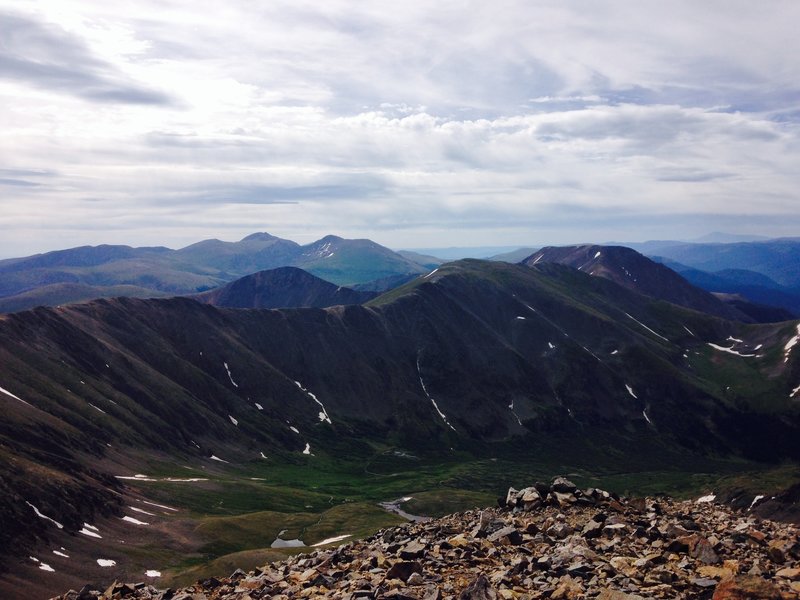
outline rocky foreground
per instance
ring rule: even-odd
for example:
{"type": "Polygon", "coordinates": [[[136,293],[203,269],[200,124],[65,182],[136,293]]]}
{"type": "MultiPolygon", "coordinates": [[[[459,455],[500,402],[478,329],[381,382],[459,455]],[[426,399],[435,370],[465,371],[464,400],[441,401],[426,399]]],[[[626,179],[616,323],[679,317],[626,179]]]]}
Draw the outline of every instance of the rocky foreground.
{"type": "Polygon", "coordinates": [[[551,485],[541,484],[518,491],[511,489],[499,508],[465,512],[422,523],[415,523],[383,530],[365,540],[296,557],[246,573],[239,570],[226,578],[211,578],[181,590],[158,590],[142,583],[116,583],[104,590],[69,591],[57,600],[119,599],[198,600],[242,600],[306,598],[425,600],[566,599],[636,600],[646,598],[737,600],[754,599],[800,599],[800,541],[797,527],[767,520],[714,503],[712,496],[693,502],[665,498],[623,499],[598,489],[581,490],[564,478],[556,478],[551,485]]]}

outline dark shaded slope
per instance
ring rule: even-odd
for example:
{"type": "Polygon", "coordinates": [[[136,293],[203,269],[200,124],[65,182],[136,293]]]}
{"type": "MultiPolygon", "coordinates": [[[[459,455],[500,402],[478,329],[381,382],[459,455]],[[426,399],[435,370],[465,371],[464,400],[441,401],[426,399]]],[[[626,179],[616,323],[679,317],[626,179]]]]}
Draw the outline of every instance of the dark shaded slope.
{"type": "MultiPolygon", "coordinates": [[[[451,263],[363,306],[249,311],[219,309],[184,298],[164,300],[116,299],[0,317],[0,388],[4,418],[0,432],[0,475],[10,490],[25,490],[25,499],[72,528],[105,505],[114,488],[107,461],[156,452],[175,461],[207,461],[212,454],[234,464],[260,460],[261,452],[295,461],[308,443],[314,453],[344,453],[368,439],[387,441],[426,456],[449,456],[452,448],[475,452],[487,444],[521,436],[575,435],[604,445],[639,444],[638,461],[659,460],[665,450],[729,453],[772,459],[797,455],[797,410],[790,396],[800,377],[796,355],[783,349],[795,332],[794,325],[742,326],[644,297],[608,280],[553,263],[529,267],[481,261],[451,263]],[[84,493],[83,503],[65,501],[84,493]],[[712,350],[710,342],[731,351],[712,350]]],[[[32,544],[47,528],[17,496],[10,497],[0,518],[8,540],[23,537],[32,544]]]]}
{"type": "Polygon", "coordinates": [[[657,263],[629,248],[618,246],[584,245],[580,246],[554,247],[543,248],[521,262],[529,266],[541,263],[557,263],[579,269],[588,274],[605,278],[633,291],[722,318],[747,322],[753,322],[752,318],[719,300],[709,293],[692,285],[675,272],[661,264],[657,263]]]}
{"type": "Polygon", "coordinates": [[[361,304],[377,296],[375,292],[362,292],[332,284],[297,268],[291,267],[283,267],[253,274],[216,289],[191,297],[197,301],[220,307],[235,308],[273,308],[306,307],[322,308],[336,305],[361,304]]]}

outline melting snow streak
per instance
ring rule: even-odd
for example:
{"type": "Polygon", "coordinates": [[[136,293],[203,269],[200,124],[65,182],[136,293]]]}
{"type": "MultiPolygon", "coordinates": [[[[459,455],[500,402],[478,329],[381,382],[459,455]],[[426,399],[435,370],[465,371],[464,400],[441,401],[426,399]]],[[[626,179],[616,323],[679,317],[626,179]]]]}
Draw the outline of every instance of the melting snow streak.
{"type": "Polygon", "coordinates": [[[788,341],[784,347],[785,355],[784,363],[788,362],[790,353],[793,347],[797,344],[800,339],[800,323],[797,326],[797,334],[792,338],[788,341]]]}
{"type": "Polygon", "coordinates": [[[312,393],[305,388],[303,386],[299,381],[295,381],[295,383],[301,391],[305,393],[315,402],[320,406],[321,410],[318,415],[320,421],[325,421],[332,425],[332,422],[322,402],[312,393]]]}
{"type": "Polygon", "coordinates": [[[664,340],[665,341],[669,342],[669,340],[663,336],[659,334],[626,312],[624,312],[624,314],[641,326],[658,337],[664,340]]]}
{"type": "Polygon", "coordinates": [[[732,354],[737,356],[744,357],[755,357],[755,354],[744,354],[733,350],[733,345],[729,348],[723,347],[712,343],[708,343],[708,345],[716,350],[732,354]]]}
{"type": "Polygon", "coordinates": [[[416,364],[420,383],[423,390],[426,396],[431,402],[436,411],[440,417],[443,421],[451,430],[456,431],[454,427],[450,424],[444,413],[440,410],[436,402],[430,395],[427,390],[422,378],[419,361],[419,357],[417,358],[416,364]]]}
{"type": "Polygon", "coordinates": [[[25,503],[32,508],[37,516],[44,519],[49,521],[56,525],[58,529],[63,529],[63,525],[51,518],[41,513],[34,505],[27,501],[25,503]]]}
{"type": "Polygon", "coordinates": [[[238,388],[238,384],[233,380],[231,372],[227,363],[228,362],[223,362],[223,364],[225,368],[229,378],[233,386],[238,388]]]}
{"type": "Polygon", "coordinates": [[[29,403],[23,400],[14,394],[5,389],[1,387],[0,388],[0,393],[3,393],[21,402],[30,406],[31,406],[29,403]]]}

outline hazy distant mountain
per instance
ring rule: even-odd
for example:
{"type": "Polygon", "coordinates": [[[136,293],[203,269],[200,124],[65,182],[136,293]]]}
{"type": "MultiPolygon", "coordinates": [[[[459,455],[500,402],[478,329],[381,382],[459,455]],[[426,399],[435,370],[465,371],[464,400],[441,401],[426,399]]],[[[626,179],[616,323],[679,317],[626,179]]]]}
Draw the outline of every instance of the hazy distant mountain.
{"type": "Polygon", "coordinates": [[[661,257],[653,257],[656,261],[661,262],[678,273],[694,285],[710,292],[740,296],[755,304],[776,307],[785,311],[783,315],[785,320],[800,315],[800,289],[784,287],[763,274],[752,271],[740,269],[729,269],[712,273],[693,268],[661,257]]]}
{"type": "Polygon", "coordinates": [[[536,252],[540,248],[527,247],[523,247],[512,251],[499,254],[489,257],[489,260],[505,262],[515,264],[521,262],[536,252]]]}
{"type": "Polygon", "coordinates": [[[629,248],[617,246],[580,245],[582,246],[546,247],[536,252],[524,260],[523,264],[532,266],[542,263],[556,263],[572,267],[592,275],[609,279],[630,290],[682,306],[727,319],[752,322],[752,318],[718,299],[708,292],[692,285],[677,273],[663,265],[656,262],[629,248]]]}
{"type": "Polygon", "coordinates": [[[791,238],[759,242],[747,242],[720,244],[665,243],[664,245],[634,244],[630,246],[650,256],[661,256],[693,268],[712,273],[730,269],[740,269],[754,271],[770,278],[782,286],[789,288],[800,288],[800,240],[791,238]]]}
{"type": "Polygon", "coordinates": [[[436,257],[443,261],[451,261],[469,258],[483,259],[491,257],[498,254],[512,251],[518,248],[517,246],[481,246],[471,247],[445,247],[423,248],[415,248],[403,249],[406,251],[436,257]]]}
{"type": "Polygon", "coordinates": [[[766,241],[770,239],[769,237],[756,235],[735,234],[720,232],[712,232],[710,233],[690,241],[693,243],[730,243],[743,242],[766,241]]]}
{"type": "Polygon", "coordinates": [[[435,256],[422,254],[416,252],[405,250],[399,250],[397,253],[407,259],[428,268],[433,269],[447,261],[444,259],[439,258],[435,256]]]}
{"type": "Polygon", "coordinates": [[[81,247],[28,257],[0,261],[0,300],[7,297],[6,310],[20,310],[39,305],[54,305],[66,302],[108,296],[110,287],[139,296],[181,295],[206,291],[255,272],[285,266],[296,266],[337,285],[367,284],[377,290],[387,289],[391,281],[404,281],[430,269],[369,240],[347,240],[331,235],[311,244],[302,245],[264,233],[255,233],[237,242],[206,240],[175,251],[165,248],[133,248],[126,246],[81,247]],[[65,288],[56,284],[72,284],[72,288],[65,288]]]}
{"type": "Polygon", "coordinates": [[[276,269],[261,271],[212,290],[191,297],[197,301],[220,307],[235,308],[275,308],[308,307],[322,308],[336,305],[361,304],[375,297],[378,293],[357,291],[344,287],[337,286],[295,267],[281,267],[276,269]]]}

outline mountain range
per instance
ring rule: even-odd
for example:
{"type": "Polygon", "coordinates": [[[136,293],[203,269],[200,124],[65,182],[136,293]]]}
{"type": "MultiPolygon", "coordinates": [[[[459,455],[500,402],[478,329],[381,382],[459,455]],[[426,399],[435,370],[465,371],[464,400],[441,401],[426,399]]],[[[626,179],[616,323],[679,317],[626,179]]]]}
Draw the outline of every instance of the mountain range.
{"type": "Polygon", "coordinates": [[[206,240],[175,251],[164,247],[89,246],[0,261],[0,312],[12,312],[42,305],[55,305],[98,298],[119,296],[138,297],[158,297],[192,294],[215,288],[258,271],[287,266],[297,267],[339,286],[360,286],[363,290],[382,291],[427,271],[427,267],[368,240],[349,240],[330,235],[310,244],[302,245],[264,233],[254,233],[237,242],[206,240]]]}
{"type": "MultiPolygon", "coordinates": [[[[520,265],[474,259],[447,263],[379,296],[344,289],[293,267],[261,271],[200,296],[152,299],[118,298],[0,315],[0,541],[0,554],[14,577],[31,581],[39,566],[24,558],[44,548],[68,548],[72,562],[56,565],[61,587],[102,575],[107,555],[125,569],[152,568],[153,544],[168,549],[157,560],[170,562],[191,549],[196,560],[210,560],[240,549],[270,545],[254,534],[260,511],[271,510],[269,521],[295,523],[298,510],[314,513],[311,523],[342,513],[354,497],[374,503],[355,507],[348,523],[362,522],[377,499],[411,485],[492,492],[516,469],[549,471],[571,468],[587,472],[731,470],[798,460],[800,365],[796,351],[800,328],[796,322],[754,323],[661,265],[625,248],[583,246],[539,251],[520,265]],[[190,515],[152,534],[142,512],[175,505],[190,515]],[[235,526],[240,538],[233,542],[225,532],[235,526]]],[[[373,246],[326,238],[303,252],[309,262],[373,246]]],[[[191,251],[219,269],[233,269],[239,247],[235,243],[226,257],[197,247],[191,251]]],[[[263,245],[266,254],[290,247],[261,235],[237,244],[263,245]]],[[[361,262],[363,277],[385,274],[361,262]]],[[[51,257],[34,268],[56,268],[59,261],[51,257]]],[[[96,251],[86,253],[84,263],[100,262],[96,251]]],[[[111,263],[131,254],[117,249],[111,263]]]]}

